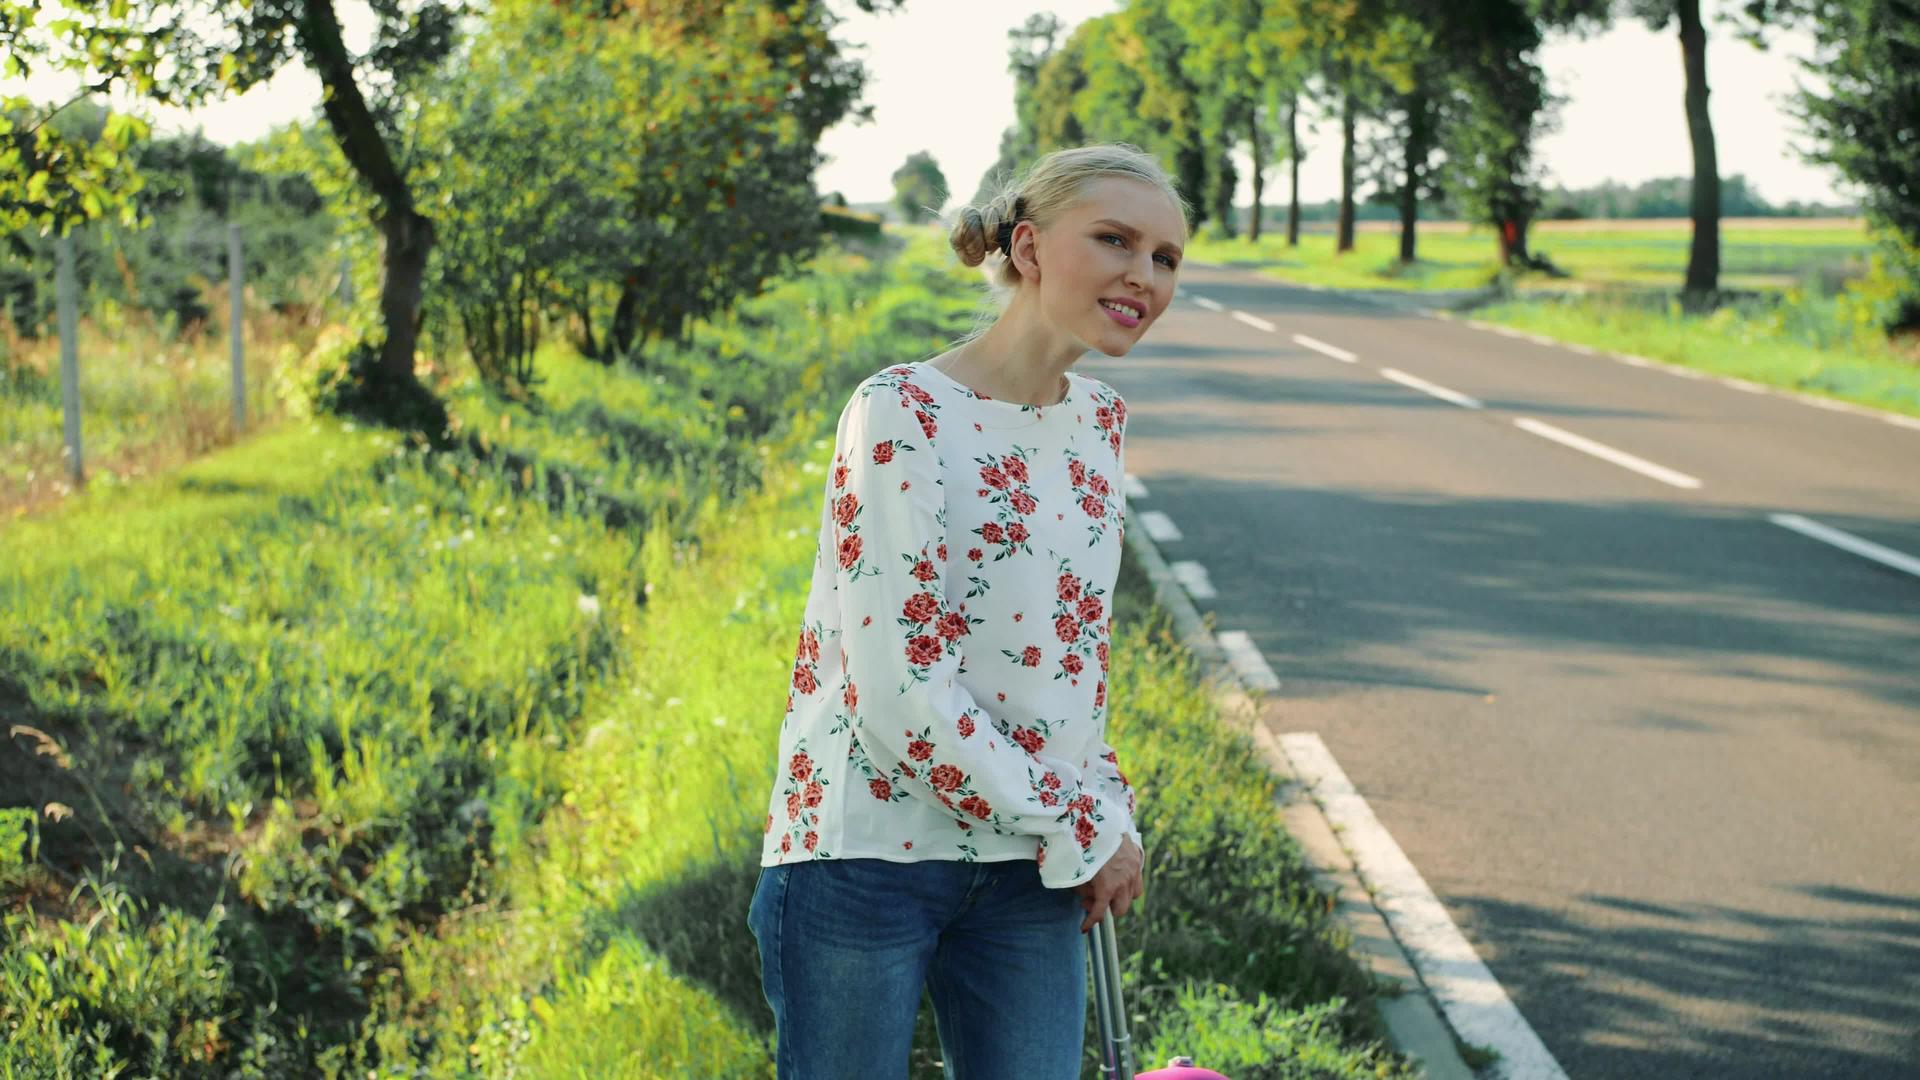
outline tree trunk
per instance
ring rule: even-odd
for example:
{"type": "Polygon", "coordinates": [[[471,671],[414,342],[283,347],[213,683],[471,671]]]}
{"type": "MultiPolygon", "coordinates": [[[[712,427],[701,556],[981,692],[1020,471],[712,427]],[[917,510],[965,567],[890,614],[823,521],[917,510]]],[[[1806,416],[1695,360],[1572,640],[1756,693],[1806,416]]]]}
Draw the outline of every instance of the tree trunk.
{"type": "Polygon", "coordinates": [[[1418,200],[1420,187],[1425,177],[1432,139],[1429,105],[1424,89],[1417,85],[1407,101],[1407,136],[1404,148],[1403,179],[1399,195],[1400,231],[1400,249],[1399,260],[1403,265],[1413,263],[1416,257],[1418,200]]]}
{"type": "Polygon", "coordinates": [[[1249,109],[1249,133],[1250,139],[1252,203],[1249,230],[1249,241],[1257,244],[1261,234],[1263,210],[1264,165],[1267,157],[1262,134],[1262,127],[1259,107],[1249,109]]]}
{"type": "Polygon", "coordinates": [[[307,0],[301,5],[295,33],[307,62],[323,82],[322,110],[346,160],[376,196],[380,207],[376,221],[386,239],[380,304],[386,331],[379,362],[380,373],[393,383],[413,381],[414,354],[419,326],[424,272],[434,241],[434,223],[415,209],[410,189],[398,169],[358,87],[332,0],[307,0]]]}
{"type": "Polygon", "coordinates": [[[1297,91],[1289,100],[1288,125],[1290,171],[1290,194],[1287,224],[1287,247],[1297,247],[1299,242],[1300,216],[1299,182],[1300,162],[1300,145],[1297,126],[1299,97],[1297,91]]]}
{"type": "Polygon", "coordinates": [[[1355,215],[1354,196],[1355,152],[1355,104],[1353,92],[1349,86],[1343,95],[1342,114],[1342,140],[1341,191],[1338,217],[1336,253],[1346,253],[1354,248],[1355,215]]]}
{"type": "Polygon", "coordinates": [[[1691,197],[1692,237],[1684,290],[1696,303],[1711,297],[1716,290],[1720,259],[1719,238],[1721,191],[1714,135],[1708,109],[1709,90],[1706,75],[1706,39],[1698,0],[1681,0],[1677,3],[1685,76],[1685,106],[1694,167],[1691,197]]]}

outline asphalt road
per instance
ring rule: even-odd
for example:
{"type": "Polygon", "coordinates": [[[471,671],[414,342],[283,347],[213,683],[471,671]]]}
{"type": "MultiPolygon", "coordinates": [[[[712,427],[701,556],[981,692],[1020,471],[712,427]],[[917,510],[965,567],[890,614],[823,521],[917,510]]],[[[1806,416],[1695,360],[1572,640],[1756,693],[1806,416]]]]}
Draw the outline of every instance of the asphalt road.
{"type": "Polygon", "coordinates": [[[1246,272],[1187,265],[1178,299],[1137,350],[1118,360],[1091,353],[1078,368],[1112,383],[1130,403],[1127,468],[1148,490],[1130,502],[1130,529],[1149,511],[1164,511],[1184,536],[1160,545],[1168,560],[1200,562],[1218,595],[1198,602],[1222,630],[1245,630],[1281,682],[1264,707],[1273,732],[1316,731],[1562,1067],[1573,1077],[1920,1077],[1920,577],[1821,542],[1771,519],[1791,513],[1920,560],[1920,431],[1263,280],[1246,272]],[[1521,428],[1538,421],[1668,470],[1662,480],[1521,428]],[[1479,402],[1471,409],[1380,372],[1384,368],[1479,402]],[[1351,363],[1294,340],[1295,334],[1354,356],[1351,363]]]}

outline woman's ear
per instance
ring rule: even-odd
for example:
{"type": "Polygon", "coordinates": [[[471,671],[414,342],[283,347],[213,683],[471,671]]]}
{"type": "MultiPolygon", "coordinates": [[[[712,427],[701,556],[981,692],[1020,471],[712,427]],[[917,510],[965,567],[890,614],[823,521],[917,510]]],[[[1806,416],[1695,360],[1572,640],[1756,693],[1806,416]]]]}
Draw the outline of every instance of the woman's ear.
{"type": "Polygon", "coordinates": [[[1023,220],[1015,225],[1011,238],[1011,259],[1024,278],[1038,283],[1040,271],[1037,254],[1037,229],[1031,220],[1023,220]]]}

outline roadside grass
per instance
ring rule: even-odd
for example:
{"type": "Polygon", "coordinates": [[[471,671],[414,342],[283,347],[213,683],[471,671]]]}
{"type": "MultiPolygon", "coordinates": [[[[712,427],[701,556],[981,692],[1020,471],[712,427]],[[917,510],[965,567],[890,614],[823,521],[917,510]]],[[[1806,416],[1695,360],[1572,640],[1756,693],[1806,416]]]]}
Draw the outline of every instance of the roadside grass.
{"type": "MultiPolygon", "coordinates": [[[[976,296],[939,244],[920,240],[885,261],[839,248],[633,373],[550,352],[536,403],[504,402],[466,384],[448,394],[463,439],[448,453],[328,418],[288,422],[159,477],[94,487],[0,532],[0,707],[11,723],[0,761],[0,1073],[16,1075],[325,1076],[770,1076],[768,1016],[746,918],[782,696],[810,568],[825,438],[850,386],[886,364],[931,354],[970,323],[976,296]]],[[[1130,563],[1119,591],[1112,733],[1141,792],[1153,874],[1147,904],[1121,927],[1142,1060],[1188,1051],[1239,1077],[1411,1076],[1375,1043],[1369,987],[1274,815],[1274,785],[1244,737],[1225,732],[1130,563]]],[[[924,1072],[937,1053],[924,1011],[915,1056],[924,1072]]]]}
{"type": "MultiPolygon", "coordinates": [[[[181,334],[171,318],[158,318],[100,297],[80,322],[77,347],[82,419],[82,454],[90,483],[111,483],[157,473],[233,441],[228,296],[225,283],[202,283],[210,318],[181,334]]],[[[30,339],[0,317],[0,521],[68,495],[71,486],[66,465],[60,348],[56,334],[30,339]]],[[[285,418],[284,388],[275,379],[331,332],[317,309],[277,310],[250,304],[245,315],[246,412],[249,429],[285,418]]]]}
{"type": "Polygon", "coordinates": [[[1538,274],[1504,277],[1492,255],[1492,235],[1484,227],[1422,230],[1419,261],[1404,267],[1397,262],[1398,229],[1360,231],[1354,253],[1335,257],[1331,234],[1303,233],[1299,248],[1288,249],[1282,236],[1264,234],[1260,242],[1203,240],[1189,246],[1189,258],[1250,267],[1276,280],[1360,290],[1483,292],[1465,309],[1472,317],[1611,352],[1634,354],[1687,367],[1912,415],[1920,415],[1920,346],[1910,339],[1890,339],[1882,330],[1896,288],[1879,265],[1865,227],[1851,223],[1759,225],[1749,220],[1723,226],[1721,287],[1729,294],[1711,314],[1685,312],[1676,294],[1687,261],[1690,227],[1634,228],[1622,223],[1540,222],[1534,228],[1530,246],[1572,274],[1568,279],[1538,274]]]}

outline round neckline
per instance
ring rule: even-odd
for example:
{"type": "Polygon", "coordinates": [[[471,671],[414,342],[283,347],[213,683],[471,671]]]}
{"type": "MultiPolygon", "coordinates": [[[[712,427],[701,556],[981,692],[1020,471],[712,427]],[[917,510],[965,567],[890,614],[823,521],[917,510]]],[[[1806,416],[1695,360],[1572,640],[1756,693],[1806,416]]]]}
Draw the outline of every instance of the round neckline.
{"type": "Polygon", "coordinates": [[[1042,415],[1054,412],[1074,402],[1079,392],[1078,384],[1071,372],[1063,373],[1068,387],[1063,397],[1057,402],[1047,405],[1037,405],[1000,399],[981,394],[933,365],[930,360],[915,361],[911,366],[921,372],[930,374],[961,392],[970,399],[991,407],[1007,410],[1014,410],[1042,415]]]}

